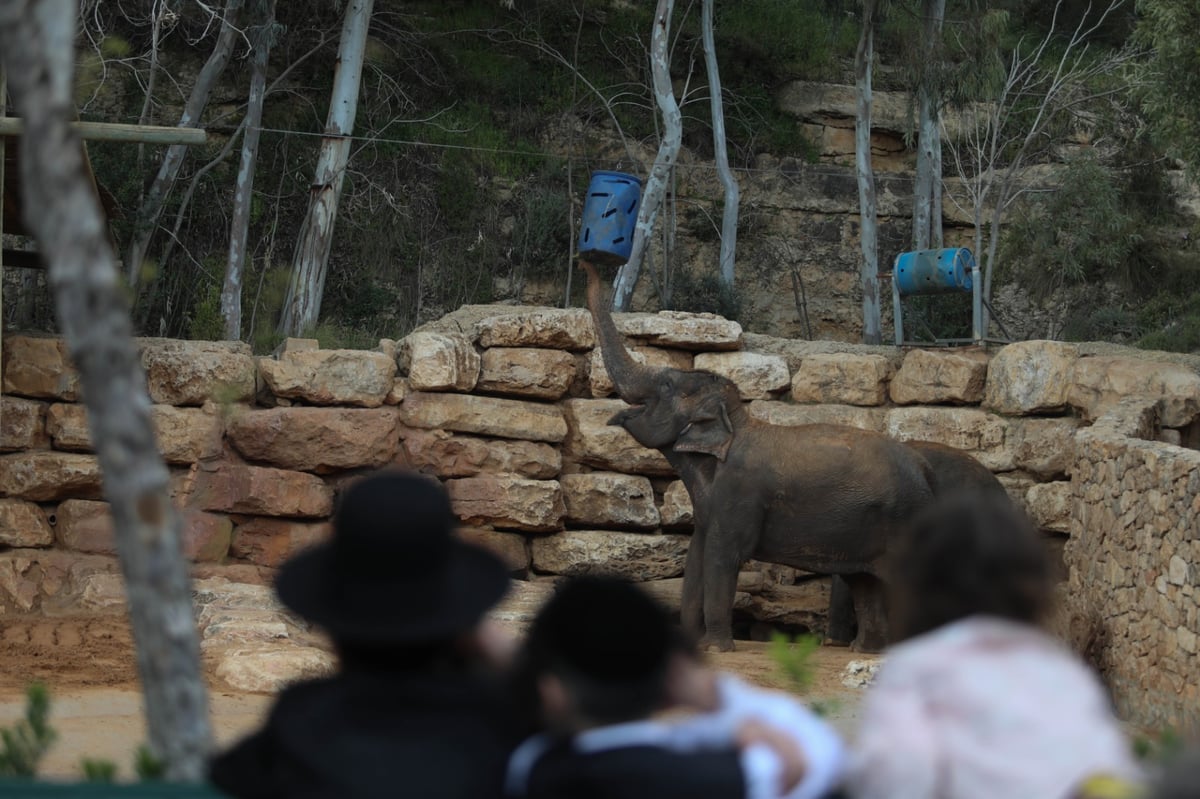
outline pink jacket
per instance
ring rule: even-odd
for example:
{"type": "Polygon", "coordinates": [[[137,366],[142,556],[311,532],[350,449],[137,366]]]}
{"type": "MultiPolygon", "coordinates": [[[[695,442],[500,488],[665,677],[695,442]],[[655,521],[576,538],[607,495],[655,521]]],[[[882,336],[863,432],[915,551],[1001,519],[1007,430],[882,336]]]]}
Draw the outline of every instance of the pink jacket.
{"type": "Polygon", "coordinates": [[[1103,771],[1131,780],[1140,780],[1139,769],[1097,677],[1057,640],[1031,626],[989,617],[970,617],[901,643],[890,652],[865,700],[859,738],[852,754],[847,788],[854,799],[1064,799],[1086,776],[1103,771]]]}

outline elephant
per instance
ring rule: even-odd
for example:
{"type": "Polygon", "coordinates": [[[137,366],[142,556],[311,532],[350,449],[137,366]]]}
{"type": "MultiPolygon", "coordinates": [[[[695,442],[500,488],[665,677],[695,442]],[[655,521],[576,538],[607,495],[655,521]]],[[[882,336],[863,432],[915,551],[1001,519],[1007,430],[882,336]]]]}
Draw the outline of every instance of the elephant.
{"type": "MultiPolygon", "coordinates": [[[[989,469],[965,451],[948,445],[931,441],[912,440],[904,442],[905,446],[919,454],[929,466],[932,475],[931,488],[935,497],[967,492],[1009,498],[1006,489],[989,469]]],[[[854,637],[854,611],[850,589],[845,579],[835,573],[831,581],[830,606],[825,638],[826,645],[844,646],[851,643],[854,637]]]]}
{"type": "Polygon", "coordinates": [[[688,490],[693,506],[694,529],[684,566],[681,619],[686,630],[699,638],[702,647],[732,650],[732,608],[739,567],[750,557],[816,572],[846,575],[859,628],[852,646],[859,651],[879,651],[888,641],[881,580],[891,537],[916,510],[931,501],[932,489],[928,463],[912,450],[880,433],[839,425],[780,426],[754,419],[745,408],[736,385],[729,378],[707,371],[648,366],[637,363],[626,349],[609,310],[601,305],[601,281],[590,261],[579,261],[588,278],[587,299],[605,366],[618,394],[628,405],[608,422],[625,428],[639,444],[662,452],[688,490]]]}

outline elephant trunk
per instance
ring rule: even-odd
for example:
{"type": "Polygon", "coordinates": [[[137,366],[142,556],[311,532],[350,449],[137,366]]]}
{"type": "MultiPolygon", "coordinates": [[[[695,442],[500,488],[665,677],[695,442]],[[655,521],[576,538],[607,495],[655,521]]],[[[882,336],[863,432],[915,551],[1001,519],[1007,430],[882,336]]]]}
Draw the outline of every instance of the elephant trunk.
{"type": "Polygon", "coordinates": [[[631,404],[639,403],[652,392],[654,383],[653,370],[635,361],[624,345],[622,337],[617,330],[610,311],[602,305],[600,279],[593,264],[581,259],[580,264],[587,274],[587,302],[597,334],[605,367],[620,397],[631,404]]]}

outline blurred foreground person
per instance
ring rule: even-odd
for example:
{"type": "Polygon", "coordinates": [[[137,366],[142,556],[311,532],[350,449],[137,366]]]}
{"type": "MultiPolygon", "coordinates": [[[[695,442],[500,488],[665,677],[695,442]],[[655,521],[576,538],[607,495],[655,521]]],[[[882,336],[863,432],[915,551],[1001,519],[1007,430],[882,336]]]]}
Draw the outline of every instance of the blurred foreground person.
{"type": "Polygon", "coordinates": [[[967,494],[943,499],[918,516],[898,543],[888,586],[896,640],[866,697],[847,790],[854,799],[1063,799],[1097,774],[1136,784],[1140,772],[1098,677],[1073,653],[1038,626],[1050,609],[1052,590],[1050,564],[1037,532],[1022,512],[1006,500],[967,494]]]}
{"type": "Polygon", "coordinates": [[[787,694],[756,689],[729,675],[719,675],[705,667],[674,630],[664,608],[636,587],[617,579],[593,577],[570,580],[541,609],[530,630],[519,663],[544,731],[526,740],[512,756],[506,787],[510,797],[536,799],[715,799],[747,797],[809,799],[825,795],[842,775],[843,747],[835,732],[787,694]]]}
{"type": "Polygon", "coordinates": [[[332,540],[294,556],[281,567],[275,586],[284,605],[330,634],[340,661],[337,675],[292,685],[279,695],[263,728],[213,760],[209,777],[217,787],[236,797],[442,797],[446,799],[484,799],[500,795],[505,766],[515,733],[496,667],[504,654],[504,642],[483,616],[508,590],[508,574],[502,562],[490,553],[460,541],[452,533],[457,524],[447,494],[437,480],[389,470],[361,479],[346,490],[334,515],[332,540]]]}

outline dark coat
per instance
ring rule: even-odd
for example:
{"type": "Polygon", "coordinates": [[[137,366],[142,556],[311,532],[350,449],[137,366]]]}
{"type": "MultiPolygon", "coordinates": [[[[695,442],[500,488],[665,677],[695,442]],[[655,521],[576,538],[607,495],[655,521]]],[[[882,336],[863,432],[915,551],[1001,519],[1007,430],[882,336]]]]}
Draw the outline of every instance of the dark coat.
{"type": "Polygon", "coordinates": [[[465,672],[433,675],[359,671],[294,685],[280,694],[263,728],[212,760],[209,777],[215,786],[235,797],[339,798],[378,797],[419,797],[423,799],[489,799],[501,796],[506,761],[515,742],[510,712],[499,685],[465,672]]]}

